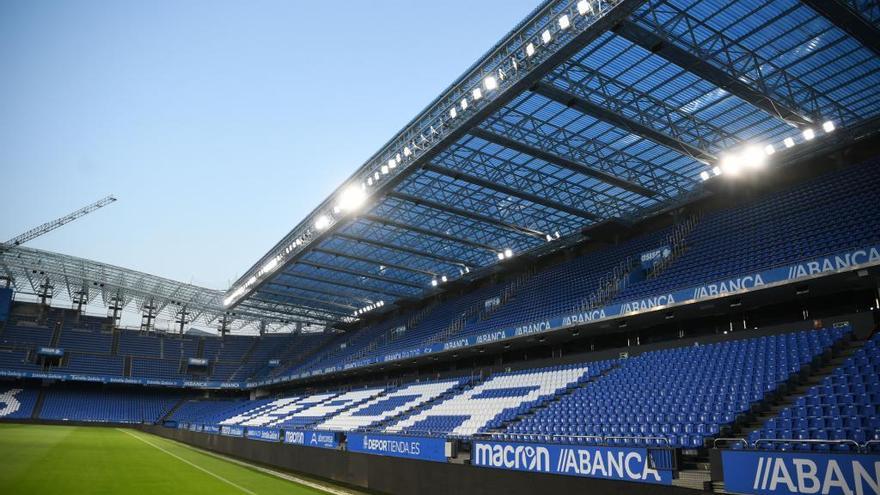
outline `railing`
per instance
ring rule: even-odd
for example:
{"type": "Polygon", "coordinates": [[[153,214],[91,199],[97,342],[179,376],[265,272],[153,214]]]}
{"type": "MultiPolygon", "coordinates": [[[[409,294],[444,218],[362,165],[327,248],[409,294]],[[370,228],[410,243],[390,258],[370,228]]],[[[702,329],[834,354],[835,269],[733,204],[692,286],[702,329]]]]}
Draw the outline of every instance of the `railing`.
{"type": "Polygon", "coordinates": [[[719,442],[725,442],[729,444],[738,443],[742,444],[747,448],[751,448],[758,449],[760,444],[804,444],[827,445],[852,445],[857,451],[864,452],[868,451],[872,445],[880,445],[880,440],[871,440],[862,444],[850,439],[835,440],[827,439],[757,439],[752,445],[744,438],[716,438],[713,442],[713,448],[718,448],[719,442]]]}
{"type": "Polygon", "coordinates": [[[701,217],[701,212],[696,212],[674,227],[672,231],[667,238],[667,243],[669,244],[671,252],[667,257],[661,259],[651,267],[647,274],[647,279],[656,278],[668,267],[676,260],[677,260],[686,249],[687,245],[686,241],[688,236],[696,226],[701,217]]]}
{"type": "Polygon", "coordinates": [[[504,436],[514,439],[514,441],[522,441],[535,442],[529,437],[550,438],[552,443],[570,443],[573,441],[583,440],[593,444],[605,446],[611,445],[611,441],[617,440],[642,442],[646,443],[653,442],[663,443],[663,446],[668,447],[672,445],[667,437],[657,436],[613,436],[591,435],[559,435],[537,434],[520,434],[492,432],[493,433],[481,433],[473,436],[479,439],[479,435],[484,435],[492,439],[497,439],[504,436]]]}
{"type": "Polygon", "coordinates": [[[603,306],[609,301],[626,286],[628,273],[632,270],[635,263],[632,257],[627,257],[612,268],[611,272],[603,276],[599,281],[598,288],[591,293],[578,304],[575,308],[575,312],[585,312],[603,306]]]}

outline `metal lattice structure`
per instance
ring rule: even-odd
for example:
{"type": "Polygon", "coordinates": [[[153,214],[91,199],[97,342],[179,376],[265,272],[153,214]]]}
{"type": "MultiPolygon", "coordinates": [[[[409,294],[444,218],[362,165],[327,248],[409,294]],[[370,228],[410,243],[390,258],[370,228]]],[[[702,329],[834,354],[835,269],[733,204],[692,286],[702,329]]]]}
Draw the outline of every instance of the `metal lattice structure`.
{"type": "Polygon", "coordinates": [[[60,218],[51,221],[29,230],[7,241],[6,244],[13,246],[17,246],[41,236],[77,219],[89,214],[116,201],[115,197],[110,195],[60,218]]]}
{"type": "Polygon", "coordinates": [[[293,331],[305,325],[320,325],[324,320],[305,317],[286,317],[254,311],[227,311],[222,304],[223,292],[205,288],[99,262],[21,246],[2,246],[0,250],[0,277],[10,282],[17,292],[31,294],[46,302],[56,296],[81,306],[97,303],[112,310],[137,312],[152,319],[161,318],[181,324],[181,328],[191,324],[199,324],[232,332],[248,331],[254,333],[269,329],[273,332],[293,331]]]}
{"type": "Polygon", "coordinates": [[[700,191],[702,181],[722,166],[724,157],[754,146],[781,155],[798,143],[863,125],[880,116],[880,7],[875,0],[724,0],[547,0],[373,156],[231,287],[222,301],[227,308],[318,319],[330,323],[351,319],[365,308],[389,307],[398,300],[424,297],[449,280],[473,276],[513,255],[547,249],[547,245],[577,238],[582,229],[612,219],[634,220],[700,191]]]}

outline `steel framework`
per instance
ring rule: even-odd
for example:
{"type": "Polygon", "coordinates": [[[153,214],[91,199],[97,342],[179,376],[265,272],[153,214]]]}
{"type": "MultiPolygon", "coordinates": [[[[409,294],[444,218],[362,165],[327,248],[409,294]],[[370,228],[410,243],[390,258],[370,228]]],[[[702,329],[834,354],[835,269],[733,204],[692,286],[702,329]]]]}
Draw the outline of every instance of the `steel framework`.
{"type": "Polygon", "coordinates": [[[420,298],[435,291],[443,280],[477,276],[511,254],[539,253],[575,240],[582,229],[610,220],[629,222],[701,194],[701,177],[719,165],[725,155],[751,145],[770,146],[781,154],[793,143],[811,139],[830,120],[834,127],[857,126],[880,116],[880,57],[877,44],[880,7],[875,0],[777,0],[769,3],[744,0],[547,0],[470,68],[239,279],[222,298],[225,307],[304,317],[344,320],[381,300],[387,310],[399,299],[420,298]],[[361,191],[365,201],[355,210],[342,208],[350,190],[361,191]]]}

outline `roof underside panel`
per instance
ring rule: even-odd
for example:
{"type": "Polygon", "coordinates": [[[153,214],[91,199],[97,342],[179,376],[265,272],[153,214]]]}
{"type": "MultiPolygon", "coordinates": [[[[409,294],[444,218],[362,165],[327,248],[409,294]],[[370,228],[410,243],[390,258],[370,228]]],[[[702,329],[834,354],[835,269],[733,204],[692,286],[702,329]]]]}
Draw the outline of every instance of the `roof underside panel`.
{"type": "MultiPolygon", "coordinates": [[[[587,37],[555,35],[565,43],[564,54],[538,70],[519,52],[519,70],[534,70],[527,83],[499,99],[422,158],[406,166],[395,180],[379,188],[356,216],[345,217],[320,236],[309,235],[306,246],[256,288],[250,297],[261,304],[280,304],[338,319],[381,301],[390,307],[398,300],[425,297],[441,280],[458,278],[498,263],[500,252],[526,253],[607,219],[637,219],[699,190],[700,174],[715,167],[724,155],[748,145],[776,145],[788,137],[799,141],[805,128],[819,130],[827,119],[845,128],[880,116],[880,45],[869,41],[878,31],[880,8],[874,0],[833,0],[846,10],[847,19],[837,18],[815,0],[650,0],[642,3],[625,1],[627,15],[609,31],[598,31],[587,37]]],[[[563,11],[576,16],[575,2],[551,2],[535,16],[554,21],[563,11]]],[[[529,26],[526,37],[542,50],[542,30],[529,26]]],[[[469,90],[456,96],[476,104],[469,90]]],[[[414,145],[436,130],[425,128],[414,145]]],[[[373,171],[370,180],[378,180],[381,173],[373,171]]]]}

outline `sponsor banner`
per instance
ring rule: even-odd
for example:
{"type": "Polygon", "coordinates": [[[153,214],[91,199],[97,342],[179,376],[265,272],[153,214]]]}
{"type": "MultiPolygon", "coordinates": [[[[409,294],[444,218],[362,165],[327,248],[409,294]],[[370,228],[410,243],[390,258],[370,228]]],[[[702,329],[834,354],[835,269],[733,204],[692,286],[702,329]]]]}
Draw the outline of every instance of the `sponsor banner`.
{"type": "Polygon", "coordinates": [[[347,433],[346,447],[348,451],[362,453],[439,462],[447,462],[445,451],[446,440],[442,438],[418,437],[373,434],[347,433]]]}
{"type": "Polygon", "coordinates": [[[316,447],[332,449],[337,449],[340,444],[340,434],[335,432],[306,430],[294,431],[285,430],[284,435],[283,442],[287,444],[316,447]]]}
{"type": "Polygon", "coordinates": [[[657,248],[651,251],[645,252],[640,255],[640,261],[643,269],[647,270],[653,267],[657,262],[670,256],[671,254],[671,247],[668,245],[657,248]]]}
{"type": "Polygon", "coordinates": [[[220,434],[220,427],[216,425],[204,425],[203,427],[203,431],[204,433],[215,434],[220,434]]]}
{"type": "Polygon", "coordinates": [[[188,358],[188,365],[191,366],[207,366],[208,364],[208,360],[204,358],[188,358]]]}
{"type": "Polygon", "coordinates": [[[803,452],[780,452],[740,451],[724,450],[722,454],[725,488],[726,492],[745,494],[770,494],[779,495],[800,494],[855,495],[880,494],[880,454],[826,454],[803,452]]]}
{"type": "Polygon", "coordinates": [[[40,347],[37,352],[38,355],[52,357],[63,357],[65,353],[64,348],[46,347],[40,347]]]}
{"type": "Polygon", "coordinates": [[[220,434],[226,436],[231,436],[240,437],[244,436],[245,432],[245,428],[241,426],[237,425],[222,425],[220,428],[220,434]]]}
{"type": "Polygon", "coordinates": [[[152,386],[197,388],[206,389],[244,389],[248,384],[237,382],[199,381],[129,378],[116,376],[110,376],[75,374],[48,372],[35,372],[12,370],[0,370],[0,376],[4,377],[27,378],[49,379],[65,381],[77,381],[122,384],[147,385],[152,386]]]}
{"type": "Polygon", "coordinates": [[[666,485],[672,485],[672,471],[657,469],[647,449],[643,448],[572,446],[549,444],[535,444],[473,441],[471,463],[476,466],[511,470],[607,479],[666,485]]]}
{"type": "Polygon", "coordinates": [[[280,360],[278,359],[270,359],[268,362],[268,366],[271,367],[276,367],[280,365],[280,360]]]}
{"type": "Polygon", "coordinates": [[[181,429],[185,430],[189,429],[189,424],[187,423],[186,423],[181,422],[177,423],[177,429],[181,429]]]}
{"type": "Polygon", "coordinates": [[[247,427],[246,432],[246,437],[253,440],[276,442],[280,441],[281,437],[281,433],[279,429],[262,427],[247,427]]]}

